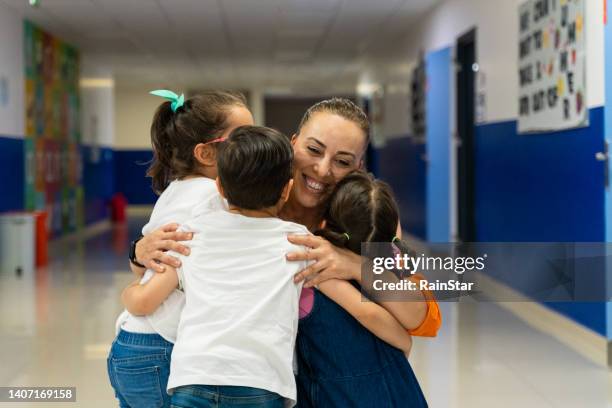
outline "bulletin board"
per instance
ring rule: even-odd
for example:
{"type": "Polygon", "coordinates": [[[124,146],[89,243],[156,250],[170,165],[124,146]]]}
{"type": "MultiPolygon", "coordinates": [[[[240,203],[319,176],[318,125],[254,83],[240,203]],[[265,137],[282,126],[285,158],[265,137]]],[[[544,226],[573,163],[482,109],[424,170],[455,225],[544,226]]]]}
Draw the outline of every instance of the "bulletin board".
{"type": "Polygon", "coordinates": [[[586,92],[585,0],[528,0],[519,7],[519,42],[518,46],[519,108],[518,133],[543,132],[574,128],[588,125],[588,110],[586,106],[586,92]]]}
{"type": "Polygon", "coordinates": [[[47,210],[52,234],[57,235],[77,229],[82,223],[82,197],[81,169],[79,107],[79,54],[76,49],[25,20],[24,27],[26,141],[25,146],[25,163],[26,169],[25,202],[27,210],[47,210]]]}

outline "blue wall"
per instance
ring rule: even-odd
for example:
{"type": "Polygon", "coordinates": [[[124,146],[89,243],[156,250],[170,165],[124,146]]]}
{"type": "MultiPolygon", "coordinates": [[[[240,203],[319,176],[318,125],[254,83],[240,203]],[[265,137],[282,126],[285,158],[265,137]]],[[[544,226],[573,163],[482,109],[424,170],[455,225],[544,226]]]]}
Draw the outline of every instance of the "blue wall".
{"type": "MultiPolygon", "coordinates": [[[[595,153],[603,150],[604,108],[590,109],[590,122],[589,127],[558,132],[527,135],[518,135],[516,120],[477,126],[475,134],[475,193],[477,241],[483,242],[605,242],[604,177],[603,163],[595,160],[595,153]]],[[[427,168],[422,156],[426,153],[425,145],[415,143],[407,136],[392,139],[386,146],[378,150],[380,177],[391,184],[399,202],[404,229],[425,240],[427,212],[426,199],[427,168]]],[[[572,319],[602,335],[606,335],[606,302],[592,303],[567,302],[563,303],[545,303],[548,307],[572,319]]]]}
{"type": "Polygon", "coordinates": [[[517,135],[516,121],[489,124],[476,127],[475,151],[477,240],[487,242],[535,241],[564,242],[601,242],[605,240],[604,194],[604,168],[602,162],[595,161],[595,153],[603,150],[603,107],[590,110],[590,127],[560,132],[530,135],[517,135]]]}
{"type": "Polygon", "coordinates": [[[151,187],[151,180],[145,176],[153,155],[151,150],[115,150],[114,154],[115,166],[115,184],[117,192],[122,192],[126,197],[130,205],[150,205],[154,204],[157,198],[151,187]]]}
{"type": "Polygon", "coordinates": [[[110,215],[108,203],[115,192],[115,174],[113,149],[104,147],[94,149],[87,146],[81,147],[83,162],[83,178],[85,223],[88,224],[105,219],[110,215]]]}
{"type": "MultiPolygon", "coordinates": [[[[81,150],[83,161],[83,182],[85,206],[85,220],[87,224],[105,219],[109,216],[109,210],[108,203],[115,192],[123,192],[128,200],[129,204],[154,204],[157,197],[152,191],[150,179],[146,178],[146,171],[152,156],[151,151],[114,151],[106,146],[95,150],[88,146],[82,146],[81,150]]],[[[0,185],[0,212],[19,210],[24,210],[25,167],[24,158],[24,139],[13,138],[0,136],[0,174],[4,176],[0,185]]]]}
{"type": "MultiPolygon", "coordinates": [[[[476,216],[477,240],[484,242],[605,242],[604,181],[604,168],[602,162],[595,161],[595,153],[603,150],[603,108],[590,109],[590,123],[589,127],[559,132],[530,135],[517,135],[517,121],[512,121],[482,125],[476,128],[475,152],[476,216]]],[[[551,308],[601,334],[606,335],[606,303],[545,303],[551,308]]]]}
{"type": "Polygon", "coordinates": [[[394,192],[400,208],[401,222],[403,230],[422,239],[426,237],[426,204],[425,200],[426,188],[426,163],[423,159],[425,152],[425,144],[419,143],[414,143],[410,137],[404,136],[390,140],[383,148],[378,149],[377,155],[378,159],[378,176],[390,184],[394,192]]]}
{"type": "Polygon", "coordinates": [[[101,148],[97,160],[94,159],[92,149],[84,146],[83,150],[84,172],[84,185],[86,205],[86,222],[92,222],[109,216],[108,202],[116,192],[124,193],[129,205],[153,205],[157,198],[151,188],[151,180],[145,176],[152,157],[152,150],[113,150],[109,148],[101,148]]]}
{"type": "Polygon", "coordinates": [[[25,187],[24,139],[11,138],[0,136],[0,175],[3,175],[0,185],[0,212],[18,210],[23,210],[25,205],[24,201],[25,187]]]}

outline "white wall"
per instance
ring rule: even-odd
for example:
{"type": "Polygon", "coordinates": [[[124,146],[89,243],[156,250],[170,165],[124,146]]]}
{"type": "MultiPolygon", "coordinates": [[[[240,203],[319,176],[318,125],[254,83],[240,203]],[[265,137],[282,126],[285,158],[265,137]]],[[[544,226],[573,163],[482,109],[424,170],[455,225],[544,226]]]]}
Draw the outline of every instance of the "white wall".
{"type": "Polygon", "coordinates": [[[24,93],[24,57],[23,53],[24,43],[23,22],[22,18],[0,2],[0,129],[0,136],[7,136],[23,138],[25,130],[24,93]]]}
{"type": "Polygon", "coordinates": [[[259,88],[254,88],[249,91],[249,107],[253,115],[255,125],[263,126],[265,121],[265,94],[263,90],[259,88]]]}
{"type": "MultiPolygon", "coordinates": [[[[516,119],[518,111],[518,8],[523,0],[445,0],[423,19],[408,33],[398,41],[397,54],[404,56],[391,66],[382,67],[371,61],[364,61],[363,68],[369,81],[374,81],[386,86],[395,85],[401,86],[410,79],[408,72],[403,79],[392,73],[399,67],[416,62],[420,50],[431,51],[455,45],[457,37],[473,28],[477,27],[477,61],[486,77],[485,93],[487,101],[485,119],[486,123],[516,119]]],[[[585,18],[587,57],[587,105],[590,108],[604,105],[604,26],[603,22],[604,0],[586,0],[586,14],[585,18]]],[[[392,113],[384,119],[390,123],[381,127],[386,129],[390,126],[393,133],[386,133],[386,137],[411,132],[408,125],[399,130],[396,125],[403,122],[392,113]]],[[[404,93],[403,97],[408,98],[408,94],[404,93]]]]}
{"type": "MultiPolygon", "coordinates": [[[[131,150],[150,149],[150,128],[154,113],[157,108],[165,99],[148,94],[154,88],[133,86],[124,84],[117,84],[114,91],[115,115],[115,138],[114,145],[116,149],[131,150]]],[[[264,92],[260,89],[249,89],[249,106],[256,124],[262,125],[265,117],[264,92]]]]}
{"type": "Polygon", "coordinates": [[[115,133],[114,89],[112,79],[106,78],[98,85],[89,85],[82,81],[81,88],[81,126],[82,142],[84,145],[101,147],[114,147],[115,133]]]}
{"type": "Polygon", "coordinates": [[[165,99],[148,94],[153,89],[142,87],[134,87],[117,84],[115,88],[114,96],[115,104],[115,148],[121,150],[142,150],[151,148],[150,137],[150,128],[155,110],[165,99]]]}

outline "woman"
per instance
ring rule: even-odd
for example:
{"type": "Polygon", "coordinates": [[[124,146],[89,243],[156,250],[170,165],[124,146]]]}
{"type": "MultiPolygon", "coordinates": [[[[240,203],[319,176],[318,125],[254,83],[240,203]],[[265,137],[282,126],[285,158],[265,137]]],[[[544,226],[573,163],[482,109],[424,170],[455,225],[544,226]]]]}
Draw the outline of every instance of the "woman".
{"type": "MultiPolygon", "coordinates": [[[[281,218],[305,225],[313,232],[321,226],[326,198],[337,182],[352,171],[362,167],[364,154],[368,144],[369,125],[366,115],[353,103],[345,99],[333,98],[314,105],[306,112],[292,141],[294,152],[294,185],[288,202],[281,212],[281,218]]],[[[331,278],[360,282],[362,257],[347,250],[336,247],[323,238],[316,236],[289,236],[291,242],[312,248],[309,252],[287,254],[290,260],[312,260],[312,264],[296,276],[296,282],[309,278],[305,286],[309,288],[331,278]]],[[[179,261],[163,252],[168,249],[187,254],[189,249],[178,241],[191,239],[190,233],[176,231],[178,225],[169,225],[146,236],[139,241],[135,249],[135,256],[138,262],[156,271],[163,271],[165,265],[180,266],[179,261]]],[[[386,309],[408,330],[418,329],[426,319],[428,307],[423,296],[419,292],[416,298],[401,302],[378,302],[386,309]]],[[[304,399],[308,399],[307,395],[299,395],[304,399]]],[[[398,238],[402,232],[398,227],[398,238]]]]}

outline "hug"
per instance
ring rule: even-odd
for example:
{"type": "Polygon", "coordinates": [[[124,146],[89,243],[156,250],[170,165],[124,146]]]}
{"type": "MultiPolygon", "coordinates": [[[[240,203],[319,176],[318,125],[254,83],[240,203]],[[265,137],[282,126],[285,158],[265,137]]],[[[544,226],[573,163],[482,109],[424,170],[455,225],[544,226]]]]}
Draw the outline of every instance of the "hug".
{"type": "Polygon", "coordinates": [[[315,104],[305,113],[296,133],[290,138],[270,128],[254,126],[243,95],[212,90],[186,99],[168,91],[154,91],[167,100],[156,111],[150,131],[154,158],[148,173],[159,196],[149,221],[130,252],[130,266],[137,277],[121,294],[126,309],[117,320],[117,335],[108,357],[108,374],[120,407],[423,407],[428,406],[408,359],[414,336],[434,337],[442,322],[438,306],[428,290],[418,292],[418,299],[390,302],[364,301],[360,284],[364,259],[360,255],[362,242],[387,242],[398,255],[409,250],[401,239],[399,211],[390,187],[362,170],[364,154],[369,142],[369,121],[361,109],[348,99],[333,98],[315,104]]]}

